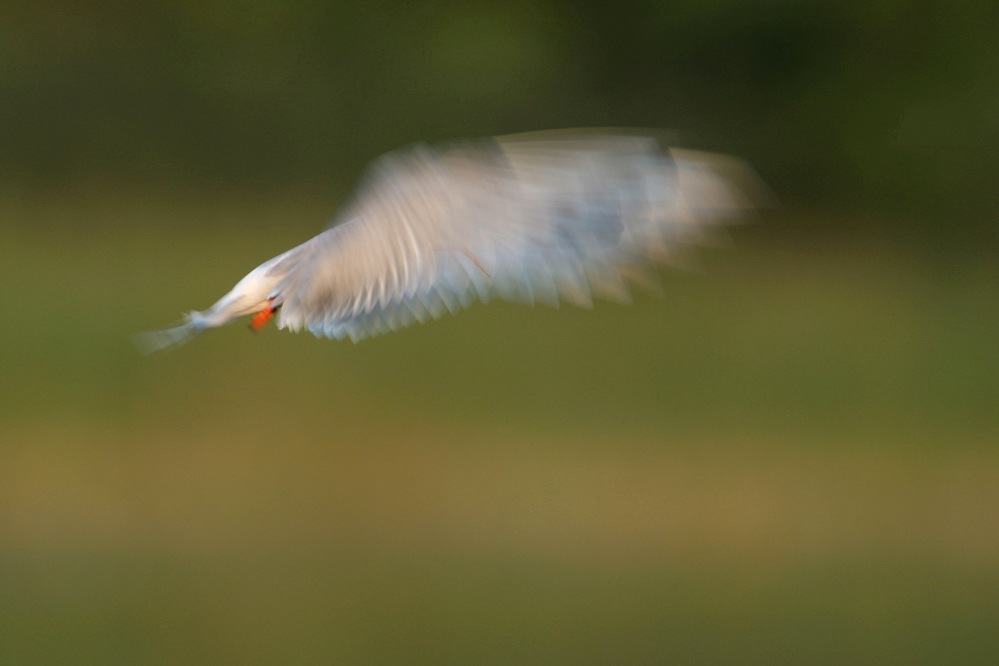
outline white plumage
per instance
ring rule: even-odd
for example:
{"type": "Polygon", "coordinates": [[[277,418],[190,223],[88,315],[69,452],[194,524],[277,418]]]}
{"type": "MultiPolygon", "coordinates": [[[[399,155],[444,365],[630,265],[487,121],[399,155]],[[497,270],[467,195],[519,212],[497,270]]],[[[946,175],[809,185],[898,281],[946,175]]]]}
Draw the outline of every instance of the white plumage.
{"type": "Polygon", "coordinates": [[[530,303],[590,305],[594,296],[626,301],[630,282],[654,279],[654,264],[669,261],[720,223],[732,221],[751,209],[763,189],[743,161],[717,155],[665,148],[651,134],[586,131],[565,131],[516,135],[434,148],[419,146],[382,157],[371,167],[356,196],[325,232],[256,268],[207,311],[190,313],[182,326],[141,336],[140,345],[149,351],[184,342],[196,333],[250,314],[277,312],[279,328],[307,329],[318,336],[359,339],[457,311],[476,301],[496,297],[530,303]]]}

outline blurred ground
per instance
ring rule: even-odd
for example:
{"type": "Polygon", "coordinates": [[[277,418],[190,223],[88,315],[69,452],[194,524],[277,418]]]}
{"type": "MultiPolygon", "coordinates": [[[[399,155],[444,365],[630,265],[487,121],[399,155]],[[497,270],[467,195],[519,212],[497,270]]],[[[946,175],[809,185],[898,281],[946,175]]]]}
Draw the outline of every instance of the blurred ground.
{"type": "Polygon", "coordinates": [[[354,346],[271,330],[255,335],[237,326],[214,332],[174,352],[142,359],[131,346],[128,333],[169,323],[172,314],[210,304],[250,267],[321,229],[328,202],[251,204],[118,198],[98,201],[8,201],[3,215],[19,221],[0,248],[0,261],[12,277],[0,336],[4,373],[0,418],[0,639],[5,663],[323,662],[328,663],[842,663],[848,661],[986,663],[999,647],[999,451],[999,356],[995,352],[999,274],[979,253],[942,258],[884,237],[803,238],[776,234],[764,224],[737,229],[732,247],[705,250],[699,271],[665,274],[662,298],[639,295],[631,308],[601,303],[592,311],[492,305],[354,346]]]}

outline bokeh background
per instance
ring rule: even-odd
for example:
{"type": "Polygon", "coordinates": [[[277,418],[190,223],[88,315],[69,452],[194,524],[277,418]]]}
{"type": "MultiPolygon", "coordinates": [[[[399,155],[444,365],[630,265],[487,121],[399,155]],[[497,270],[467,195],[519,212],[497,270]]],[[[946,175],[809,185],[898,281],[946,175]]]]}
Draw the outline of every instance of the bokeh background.
{"type": "Polygon", "coordinates": [[[276,1],[9,2],[0,11],[0,262],[5,288],[0,341],[0,663],[26,663],[992,663],[999,650],[999,194],[999,5],[993,2],[714,0],[587,2],[356,2],[276,1]],[[372,157],[407,143],[570,126],[635,126],[673,129],[685,145],[739,154],[754,164],[784,205],[737,229],[728,247],[705,249],[695,271],[664,274],[662,297],[638,295],[632,308],[602,303],[591,311],[493,305],[357,345],[233,326],[170,353],[143,359],[130,344],[130,333],[169,324],[180,312],[209,305],[251,267],[321,231],[372,157]]]}

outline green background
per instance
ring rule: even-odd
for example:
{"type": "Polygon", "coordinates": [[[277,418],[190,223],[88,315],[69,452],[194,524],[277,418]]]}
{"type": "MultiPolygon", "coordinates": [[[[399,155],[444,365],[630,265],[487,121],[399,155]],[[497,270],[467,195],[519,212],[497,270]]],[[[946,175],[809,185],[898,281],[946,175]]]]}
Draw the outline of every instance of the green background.
{"type": "Polygon", "coordinates": [[[286,2],[6,3],[0,15],[0,264],[6,290],[0,337],[0,663],[990,663],[999,650],[999,264],[996,253],[999,122],[999,14],[992,2],[701,2],[286,2]],[[566,126],[634,126],[670,128],[688,145],[738,154],[757,166],[784,206],[732,231],[733,243],[701,251],[696,270],[663,274],[663,294],[583,310],[494,305],[355,345],[233,325],[172,352],[143,359],[129,336],[210,304],[251,268],[320,231],[373,157],[403,144],[566,126]]]}

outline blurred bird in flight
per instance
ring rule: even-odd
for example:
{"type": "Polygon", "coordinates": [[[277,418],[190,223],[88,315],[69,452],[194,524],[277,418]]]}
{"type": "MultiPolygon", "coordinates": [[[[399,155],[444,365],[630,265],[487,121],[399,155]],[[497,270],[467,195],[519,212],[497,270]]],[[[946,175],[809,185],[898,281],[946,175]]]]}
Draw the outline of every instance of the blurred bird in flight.
{"type": "Polygon", "coordinates": [[[138,335],[138,346],[146,353],[181,344],[204,331],[246,316],[255,330],[276,316],[278,328],[307,329],[318,337],[360,339],[461,310],[475,301],[497,297],[517,302],[590,306],[594,297],[627,302],[630,282],[656,284],[655,265],[680,259],[685,246],[711,237],[713,231],[753,210],[766,191],[746,164],[736,158],[663,146],[653,133],[591,130],[568,130],[514,135],[433,147],[420,145],[382,157],[371,166],[354,199],[323,233],[255,268],[208,310],[188,313],[180,326],[138,335]]]}

